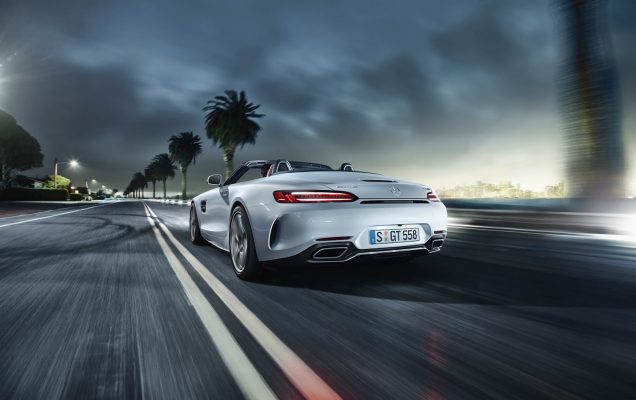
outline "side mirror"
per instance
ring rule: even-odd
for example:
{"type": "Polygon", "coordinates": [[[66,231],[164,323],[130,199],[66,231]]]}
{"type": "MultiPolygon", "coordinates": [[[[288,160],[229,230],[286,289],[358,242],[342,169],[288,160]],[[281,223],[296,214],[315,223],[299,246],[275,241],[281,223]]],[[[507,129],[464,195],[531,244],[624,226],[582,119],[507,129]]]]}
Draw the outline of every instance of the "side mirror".
{"type": "Polygon", "coordinates": [[[214,174],[209,176],[208,175],[207,182],[210,185],[220,185],[221,183],[222,176],[219,174],[214,174]]]}

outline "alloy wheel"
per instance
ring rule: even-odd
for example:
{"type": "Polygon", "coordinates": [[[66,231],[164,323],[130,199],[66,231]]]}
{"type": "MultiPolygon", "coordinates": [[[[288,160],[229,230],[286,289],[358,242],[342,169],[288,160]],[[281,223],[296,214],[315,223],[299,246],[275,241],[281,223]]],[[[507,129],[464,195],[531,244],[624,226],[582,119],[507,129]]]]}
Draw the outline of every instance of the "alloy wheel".
{"type": "Polygon", "coordinates": [[[194,241],[196,240],[197,226],[196,213],[193,208],[192,210],[191,208],[190,215],[190,230],[191,240],[194,241]]]}
{"type": "Polygon", "coordinates": [[[245,269],[247,258],[249,244],[242,213],[239,211],[234,214],[231,223],[231,227],[230,250],[234,267],[240,274],[245,269]]]}

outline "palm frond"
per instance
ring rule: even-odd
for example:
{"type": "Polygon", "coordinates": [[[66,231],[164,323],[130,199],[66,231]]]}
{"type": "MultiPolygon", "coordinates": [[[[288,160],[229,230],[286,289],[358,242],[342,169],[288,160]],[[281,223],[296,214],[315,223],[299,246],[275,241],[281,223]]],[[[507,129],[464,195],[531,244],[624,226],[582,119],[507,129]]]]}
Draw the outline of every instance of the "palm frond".
{"type": "Polygon", "coordinates": [[[204,118],[206,134],[213,142],[221,148],[241,147],[246,144],[253,144],[261,127],[254,119],[261,118],[265,115],[254,112],[261,106],[249,102],[244,91],[237,92],[233,90],[225,90],[225,95],[215,96],[213,100],[209,100],[203,108],[206,113],[204,118]]]}

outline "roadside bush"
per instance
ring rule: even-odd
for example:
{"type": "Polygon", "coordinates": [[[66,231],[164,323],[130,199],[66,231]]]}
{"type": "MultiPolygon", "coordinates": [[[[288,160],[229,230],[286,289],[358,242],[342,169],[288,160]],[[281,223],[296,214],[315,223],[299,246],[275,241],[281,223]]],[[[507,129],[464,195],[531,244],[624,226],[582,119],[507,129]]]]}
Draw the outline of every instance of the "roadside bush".
{"type": "Polygon", "coordinates": [[[68,190],[64,189],[39,189],[17,188],[9,188],[0,193],[0,199],[7,201],[66,201],[69,197],[68,190]]]}
{"type": "Polygon", "coordinates": [[[84,196],[83,194],[79,193],[70,193],[69,196],[69,200],[72,201],[79,201],[83,200],[84,196]]]}

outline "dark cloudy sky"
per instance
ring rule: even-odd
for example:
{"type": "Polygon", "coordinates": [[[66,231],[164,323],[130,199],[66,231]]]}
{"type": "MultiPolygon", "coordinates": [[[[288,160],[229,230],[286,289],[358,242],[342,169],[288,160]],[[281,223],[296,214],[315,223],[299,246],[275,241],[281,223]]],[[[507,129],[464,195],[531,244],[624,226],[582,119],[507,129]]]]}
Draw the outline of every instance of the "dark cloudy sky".
{"type": "MultiPolygon", "coordinates": [[[[125,1],[69,0],[0,0],[0,107],[11,113],[42,143],[46,167],[33,173],[50,173],[53,157],[80,159],[82,170],[62,172],[78,183],[89,177],[120,189],[158,153],[167,151],[167,138],[176,133],[192,130],[204,137],[202,105],[225,89],[245,90],[251,100],[262,105],[264,128],[255,146],[247,146],[237,153],[237,159],[286,158],[331,163],[351,162],[355,167],[407,178],[440,187],[483,180],[495,182],[509,180],[537,190],[563,179],[562,137],[555,90],[561,43],[552,0],[450,0],[350,0],[344,1],[253,0],[125,1]]],[[[609,0],[611,31],[622,84],[623,123],[632,187],[636,175],[636,53],[636,1],[609,0]]],[[[203,180],[209,173],[223,171],[220,151],[205,137],[205,151],[190,172],[193,190],[204,189],[203,180]]],[[[179,180],[170,183],[171,190],[178,191],[179,180]]]]}

